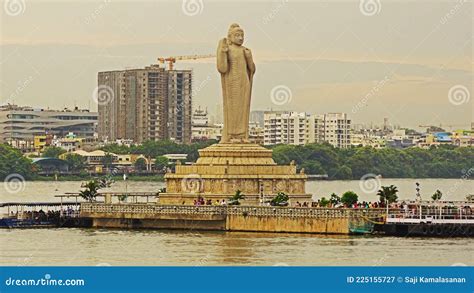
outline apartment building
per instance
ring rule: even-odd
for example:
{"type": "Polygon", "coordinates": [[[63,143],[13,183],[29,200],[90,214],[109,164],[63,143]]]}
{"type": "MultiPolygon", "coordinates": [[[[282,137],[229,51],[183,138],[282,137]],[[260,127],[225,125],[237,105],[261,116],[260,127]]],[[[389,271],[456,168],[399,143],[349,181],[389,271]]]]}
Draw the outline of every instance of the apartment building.
{"type": "Polygon", "coordinates": [[[296,112],[280,111],[267,111],[264,115],[264,145],[284,144],[301,145],[309,143],[318,143],[327,142],[336,147],[345,148],[350,146],[350,128],[351,122],[346,113],[330,113],[319,115],[311,115],[304,112],[300,113],[296,112]]]}
{"type": "Polygon", "coordinates": [[[98,72],[98,88],[99,138],[108,141],[114,141],[118,139],[130,139],[137,143],[141,143],[147,140],[153,140],[170,139],[180,143],[189,143],[191,139],[191,108],[192,70],[167,70],[157,65],[153,65],[140,69],[131,69],[116,71],[98,72]]]}

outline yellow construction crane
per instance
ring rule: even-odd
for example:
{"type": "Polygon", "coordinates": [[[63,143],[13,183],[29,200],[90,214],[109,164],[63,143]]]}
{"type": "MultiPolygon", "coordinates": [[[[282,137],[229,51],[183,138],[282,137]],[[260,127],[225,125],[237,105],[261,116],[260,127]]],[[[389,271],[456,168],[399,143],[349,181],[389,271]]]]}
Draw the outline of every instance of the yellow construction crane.
{"type": "Polygon", "coordinates": [[[210,58],[215,57],[215,55],[209,54],[207,55],[198,55],[178,56],[173,56],[165,58],[164,57],[160,57],[158,58],[158,62],[165,66],[164,63],[167,62],[168,62],[168,68],[169,70],[173,70],[174,64],[177,60],[192,60],[210,58]]]}

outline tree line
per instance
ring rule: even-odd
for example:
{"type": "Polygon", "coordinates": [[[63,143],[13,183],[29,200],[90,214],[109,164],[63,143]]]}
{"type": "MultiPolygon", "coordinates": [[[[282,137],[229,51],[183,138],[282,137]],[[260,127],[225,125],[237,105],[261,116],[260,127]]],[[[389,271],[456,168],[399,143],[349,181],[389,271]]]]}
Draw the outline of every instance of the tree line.
{"type": "Polygon", "coordinates": [[[329,144],[324,144],[308,144],[303,146],[285,145],[273,146],[273,157],[278,164],[289,164],[292,160],[296,163],[299,169],[304,168],[306,174],[327,174],[330,179],[359,179],[366,174],[370,173],[389,178],[459,178],[474,173],[469,169],[474,168],[474,147],[459,147],[444,145],[427,149],[414,147],[403,149],[386,148],[378,149],[370,147],[355,147],[344,149],[336,148],[329,144]]]}
{"type": "MultiPolygon", "coordinates": [[[[366,174],[370,173],[388,178],[458,178],[470,176],[474,167],[474,147],[468,147],[440,146],[427,149],[417,148],[397,149],[389,148],[377,149],[369,147],[354,147],[346,149],[335,148],[328,143],[322,144],[308,144],[303,146],[285,145],[278,145],[269,147],[273,152],[273,158],[279,164],[289,164],[294,161],[299,171],[304,168],[305,174],[327,174],[329,179],[359,179],[366,174]]],[[[178,144],[168,140],[161,141],[147,141],[140,145],[127,146],[112,144],[102,147],[102,151],[118,154],[141,154],[148,158],[156,159],[160,169],[165,167],[168,163],[161,155],[168,154],[187,154],[187,161],[194,162],[198,157],[198,150],[207,147],[217,141],[205,141],[188,144],[178,144]]],[[[29,158],[23,156],[21,152],[5,144],[0,144],[0,179],[2,180],[10,174],[15,173],[22,175],[27,179],[32,179],[38,169],[29,158]]],[[[79,155],[68,154],[65,158],[71,169],[76,170],[85,168],[85,163],[79,155]]],[[[51,146],[45,150],[42,157],[57,157],[65,151],[51,146]]]]}

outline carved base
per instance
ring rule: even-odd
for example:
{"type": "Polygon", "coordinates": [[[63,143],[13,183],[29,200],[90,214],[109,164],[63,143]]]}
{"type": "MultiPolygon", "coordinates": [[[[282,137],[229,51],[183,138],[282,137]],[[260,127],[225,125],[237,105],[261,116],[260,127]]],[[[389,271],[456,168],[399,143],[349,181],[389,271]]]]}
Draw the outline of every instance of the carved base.
{"type": "Polygon", "coordinates": [[[307,202],[311,201],[311,194],[305,193],[305,183],[307,176],[301,173],[297,175],[295,164],[281,166],[277,165],[272,158],[272,151],[255,144],[216,144],[199,151],[200,157],[194,165],[177,165],[174,173],[167,173],[165,176],[167,192],[160,194],[160,204],[192,204],[197,197],[202,197],[206,200],[211,199],[214,204],[216,200],[228,200],[238,189],[246,196],[241,204],[253,205],[258,204],[263,200],[270,200],[279,192],[283,192],[289,195],[290,202],[307,202]]]}

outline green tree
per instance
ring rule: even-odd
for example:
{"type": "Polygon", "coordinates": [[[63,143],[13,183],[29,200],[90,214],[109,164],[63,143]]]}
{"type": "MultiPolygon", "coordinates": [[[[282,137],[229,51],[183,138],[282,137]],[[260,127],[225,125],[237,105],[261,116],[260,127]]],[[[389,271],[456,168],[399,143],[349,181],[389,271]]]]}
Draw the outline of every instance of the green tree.
{"type": "Polygon", "coordinates": [[[342,195],[341,200],[341,201],[345,206],[349,207],[358,202],[358,196],[355,192],[351,191],[347,191],[342,195]]]}
{"type": "Polygon", "coordinates": [[[42,157],[49,158],[59,158],[60,155],[65,153],[67,151],[59,147],[51,146],[46,148],[45,147],[44,153],[43,151],[42,157]]]}
{"type": "Polygon", "coordinates": [[[341,201],[341,199],[337,194],[333,193],[332,193],[329,200],[330,202],[333,206],[339,204],[341,201]]]}
{"type": "Polygon", "coordinates": [[[86,189],[80,191],[79,194],[82,198],[90,202],[91,202],[95,201],[100,189],[109,187],[115,182],[109,177],[105,177],[103,178],[90,180],[82,186],[86,189]]]}
{"type": "Polygon", "coordinates": [[[345,165],[344,165],[339,168],[339,169],[334,175],[333,177],[336,179],[349,179],[353,177],[351,168],[345,165]]]}
{"type": "Polygon", "coordinates": [[[286,193],[282,192],[278,192],[278,193],[271,201],[271,205],[274,206],[279,206],[288,205],[289,197],[286,193]]]}
{"type": "Polygon", "coordinates": [[[22,153],[18,150],[6,144],[0,144],[0,180],[4,180],[8,176],[12,174],[18,174],[22,176],[26,179],[31,179],[33,176],[33,168],[32,161],[28,158],[24,157],[22,153]]]}
{"type": "Polygon", "coordinates": [[[436,190],[436,192],[432,195],[432,199],[435,201],[437,201],[441,199],[443,194],[442,193],[440,190],[436,190]]]}
{"type": "Polygon", "coordinates": [[[84,185],[85,189],[80,191],[79,193],[82,198],[87,201],[91,202],[95,201],[98,194],[98,191],[101,187],[100,182],[97,180],[92,180],[90,181],[89,181],[84,185]]]}
{"type": "Polygon", "coordinates": [[[245,198],[243,193],[239,190],[237,190],[234,195],[229,200],[229,205],[240,205],[240,200],[243,200],[245,198]]]}
{"type": "Polygon", "coordinates": [[[106,153],[102,158],[101,160],[102,164],[106,170],[110,170],[110,169],[112,165],[114,160],[114,156],[110,153],[106,153]]]}
{"type": "Polygon", "coordinates": [[[380,190],[376,193],[379,197],[380,202],[385,202],[392,203],[396,201],[398,197],[397,195],[398,191],[397,187],[393,185],[389,185],[391,186],[382,186],[380,190]]]}
{"type": "Polygon", "coordinates": [[[155,169],[160,171],[165,172],[167,167],[168,167],[169,163],[169,159],[163,156],[157,156],[155,160],[155,169]]]}
{"type": "Polygon", "coordinates": [[[77,154],[68,154],[65,156],[65,160],[69,166],[70,170],[73,171],[82,171],[86,166],[86,160],[84,157],[77,154]]]}
{"type": "Polygon", "coordinates": [[[319,203],[321,207],[326,207],[331,203],[330,200],[329,200],[324,197],[322,197],[319,203]]]}
{"type": "Polygon", "coordinates": [[[140,158],[136,160],[134,165],[136,170],[141,171],[146,170],[146,166],[147,164],[145,159],[144,158],[140,158]]]}
{"type": "Polygon", "coordinates": [[[112,143],[114,144],[109,144],[101,148],[104,152],[118,154],[128,154],[130,153],[132,148],[135,146],[129,147],[125,145],[120,145],[116,143],[112,143]]]}

